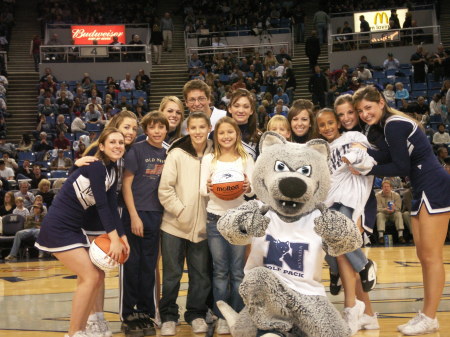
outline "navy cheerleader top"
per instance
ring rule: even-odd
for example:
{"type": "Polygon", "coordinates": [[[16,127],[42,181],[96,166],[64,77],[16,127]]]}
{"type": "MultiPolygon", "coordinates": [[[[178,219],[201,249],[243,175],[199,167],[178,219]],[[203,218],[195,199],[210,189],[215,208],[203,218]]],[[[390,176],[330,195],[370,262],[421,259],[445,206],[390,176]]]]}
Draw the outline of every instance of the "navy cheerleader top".
{"type": "Polygon", "coordinates": [[[48,213],[43,220],[42,227],[49,226],[66,226],[68,229],[76,231],[82,228],[84,223],[84,214],[95,205],[103,227],[107,233],[117,230],[119,236],[124,235],[124,230],[118,213],[116,188],[117,184],[117,168],[116,163],[112,162],[106,165],[100,160],[86,166],[80,167],[70,175],[59,192],[56,196],[48,213]]]}

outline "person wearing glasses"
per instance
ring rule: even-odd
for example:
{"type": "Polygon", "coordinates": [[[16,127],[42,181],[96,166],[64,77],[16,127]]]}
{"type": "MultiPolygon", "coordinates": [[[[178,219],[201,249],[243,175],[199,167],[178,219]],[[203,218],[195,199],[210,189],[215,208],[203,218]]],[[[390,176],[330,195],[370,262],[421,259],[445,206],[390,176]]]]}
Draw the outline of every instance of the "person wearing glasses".
{"type": "MultiPolygon", "coordinates": [[[[219,119],[226,116],[226,111],[217,108],[211,105],[211,90],[209,86],[204,82],[198,79],[194,79],[186,83],[183,88],[183,94],[186,106],[190,115],[194,112],[204,112],[209,118],[211,122],[212,127],[211,131],[213,130],[216,123],[219,119]]],[[[184,120],[182,128],[182,134],[185,135],[187,134],[186,129],[187,129],[186,120],[184,120]]]]}

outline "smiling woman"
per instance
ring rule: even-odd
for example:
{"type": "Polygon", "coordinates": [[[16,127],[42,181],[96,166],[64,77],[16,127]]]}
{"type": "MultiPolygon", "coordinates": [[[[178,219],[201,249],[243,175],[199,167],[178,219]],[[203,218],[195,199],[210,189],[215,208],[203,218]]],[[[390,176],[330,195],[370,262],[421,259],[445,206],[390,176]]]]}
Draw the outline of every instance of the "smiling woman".
{"type": "Polygon", "coordinates": [[[51,253],[67,267],[77,275],[78,279],[77,289],[73,299],[69,333],[65,336],[84,336],[88,316],[97,296],[98,290],[103,283],[104,273],[92,264],[86,249],[89,245],[89,240],[82,230],[84,215],[89,207],[95,205],[99,214],[101,222],[111,241],[111,245],[108,255],[117,262],[121,253],[129,254],[129,245],[123,229],[117,209],[117,197],[116,193],[117,175],[116,161],[123,156],[125,149],[124,135],[117,128],[106,128],[99,137],[99,145],[96,155],[98,161],[82,167],[74,172],[60,190],[42,224],[40,233],[36,245],[39,249],[51,253]],[[120,242],[121,237],[124,243],[120,242]]]}

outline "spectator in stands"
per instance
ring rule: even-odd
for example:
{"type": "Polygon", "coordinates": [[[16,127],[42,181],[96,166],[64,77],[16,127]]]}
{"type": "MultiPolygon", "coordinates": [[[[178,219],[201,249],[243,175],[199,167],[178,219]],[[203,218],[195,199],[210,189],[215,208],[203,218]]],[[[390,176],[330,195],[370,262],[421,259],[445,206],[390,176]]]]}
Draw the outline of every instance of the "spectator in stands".
{"type": "MultiPolygon", "coordinates": [[[[96,105],[94,104],[88,104],[87,106],[87,110],[85,114],[85,122],[88,123],[96,124],[99,123],[102,118],[101,112],[100,111],[96,109],[96,105]]],[[[124,95],[125,99],[126,101],[126,97],[124,95]]]]}
{"type": "Polygon", "coordinates": [[[448,159],[448,151],[447,147],[443,146],[439,146],[437,150],[437,158],[441,165],[446,166],[446,159],[448,159]]]}
{"type": "Polygon", "coordinates": [[[116,61],[120,59],[120,55],[122,50],[123,50],[122,44],[123,43],[119,42],[118,36],[114,36],[112,37],[112,41],[109,45],[112,47],[109,47],[109,54],[110,60],[116,61]]]}
{"type": "Polygon", "coordinates": [[[162,18],[161,17],[160,23],[164,41],[163,46],[164,51],[172,52],[172,40],[174,28],[173,22],[171,16],[170,12],[166,12],[162,18]]]}
{"type": "Polygon", "coordinates": [[[101,104],[97,103],[95,97],[91,97],[89,100],[89,102],[86,106],[85,112],[89,111],[91,106],[93,106],[95,111],[98,111],[101,115],[103,112],[103,108],[101,104]]]}
{"type": "Polygon", "coordinates": [[[357,78],[362,81],[364,82],[372,78],[372,74],[370,70],[366,68],[365,68],[364,64],[359,64],[358,69],[357,78]]]}
{"type": "Polygon", "coordinates": [[[360,15],[359,19],[360,21],[360,31],[363,32],[370,32],[371,29],[369,24],[365,19],[364,15],[360,15]]]}
{"type": "Polygon", "coordinates": [[[86,105],[88,102],[88,98],[86,94],[84,92],[82,87],[78,87],[75,92],[74,98],[74,102],[78,97],[78,99],[81,105],[86,105]]]}
{"type": "Polygon", "coordinates": [[[164,40],[160,26],[156,23],[155,23],[152,28],[150,43],[152,45],[153,59],[153,63],[156,64],[161,64],[162,47],[163,41],[164,40]]]}
{"type": "Polygon", "coordinates": [[[404,243],[406,242],[403,236],[404,225],[401,210],[401,206],[402,204],[400,196],[397,192],[393,191],[391,187],[391,183],[389,179],[384,179],[382,185],[382,190],[376,193],[377,205],[377,219],[376,224],[379,238],[378,241],[379,244],[385,244],[384,235],[386,225],[386,221],[394,221],[396,229],[398,233],[398,239],[399,243],[404,243]]]}
{"type": "Polygon", "coordinates": [[[11,156],[7,153],[3,153],[2,158],[4,162],[6,167],[11,169],[16,170],[18,169],[18,165],[14,158],[10,157],[11,156]]]}
{"type": "Polygon", "coordinates": [[[399,29],[401,28],[399,20],[396,9],[391,9],[391,14],[388,20],[393,22],[392,28],[391,26],[390,29],[399,29]]]}
{"type": "Polygon", "coordinates": [[[413,78],[415,83],[422,83],[426,82],[426,75],[425,66],[427,62],[426,59],[423,48],[420,44],[419,46],[417,46],[416,52],[411,56],[410,61],[412,65],[414,70],[413,74],[413,78]]]}
{"type": "Polygon", "coordinates": [[[100,104],[101,106],[102,102],[102,98],[100,97],[99,96],[98,90],[96,89],[96,85],[97,84],[93,83],[90,93],[88,93],[88,97],[89,97],[91,103],[100,104]]]}
{"type": "Polygon", "coordinates": [[[74,141],[74,146],[73,148],[75,152],[75,154],[74,159],[76,160],[82,157],[86,149],[86,145],[82,142],[77,142],[77,146],[75,146],[75,142],[74,141]]]}
{"type": "Polygon", "coordinates": [[[61,97],[61,93],[64,92],[66,93],[66,97],[70,100],[73,100],[74,97],[72,91],[71,93],[69,89],[68,91],[67,83],[63,82],[60,84],[60,88],[56,93],[56,98],[57,98],[61,97]]]}
{"type": "Polygon", "coordinates": [[[134,81],[135,85],[135,89],[138,90],[147,92],[148,90],[148,83],[142,75],[138,73],[135,78],[134,81]]]}
{"type": "Polygon", "coordinates": [[[319,38],[320,44],[326,43],[327,41],[327,32],[329,20],[327,13],[322,10],[319,10],[314,14],[313,21],[314,26],[319,35],[319,38]]]}
{"type": "Polygon", "coordinates": [[[40,62],[40,47],[42,43],[42,42],[39,35],[34,35],[30,45],[30,56],[32,56],[34,61],[35,71],[38,72],[39,70],[38,66],[40,62]]]}
{"type": "Polygon", "coordinates": [[[395,103],[395,94],[394,87],[392,84],[388,83],[387,85],[386,83],[385,91],[384,89],[383,94],[386,99],[388,103],[395,103]]]}
{"type": "Polygon", "coordinates": [[[132,110],[132,106],[129,104],[126,96],[121,96],[121,100],[115,107],[120,110],[127,110],[131,111],[132,110]]]}
{"type": "Polygon", "coordinates": [[[290,102],[289,99],[288,95],[285,93],[284,92],[282,87],[279,87],[278,86],[276,95],[274,95],[273,100],[274,104],[278,104],[278,100],[281,99],[283,103],[283,105],[288,106],[290,102]]]}
{"type": "Polygon", "coordinates": [[[30,207],[34,202],[35,198],[33,194],[34,193],[29,192],[30,184],[26,181],[20,181],[19,184],[19,191],[17,191],[14,195],[14,196],[16,200],[16,208],[17,206],[17,199],[20,198],[22,199],[22,206],[26,207],[30,207]]]}
{"type": "Polygon", "coordinates": [[[130,73],[126,73],[125,75],[125,79],[121,80],[120,85],[121,92],[122,91],[129,92],[133,90],[135,90],[135,85],[134,80],[131,79],[130,73]]]}
{"type": "Polygon", "coordinates": [[[312,30],[314,31],[311,31],[311,36],[310,36],[306,39],[305,48],[305,52],[309,60],[309,65],[312,70],[317,65],[317,61],[320,55],[321,51],[320,42],[318,38],[317,37],[316,31],[312,30]]]}
{"type": "Polygon", "coordinates": [[[44,70],[44,75],[40,78],[39,83],[40,81],[40,85],[47,80],[48,75],[51,75],[53,77],[53,81],[57,82],[58,81],[54,75],[53,76],[51,68],[47,67],[44,70]]]}
{"type": "Polygon", "coordinates": [[[72,161],[69,157],[65,157],[64,154],[64,150],[62,149],[58,149],[58,154],[56,158],[51,162],[51,170],[69,170],[72,166],[73,165],[72,161]]]}
{"type": "Polygon", "coordinates": [[[278,99],[272,113],[269,114],[270,119],[271,118],[276,115],[282,115],[287,118],[288,113],[289,109],[284,103],[282,99],[278,99]]]}
{"type": "Polygon", "coordinates": [[[15,203],[14,193],[12,191],[8,191],[7,193],[6,191],[4,198],[1,198],[4,200],[2,205],[0,207],[0,217],[2,217],[5,215],[12,214],[16,206],[15,203]]]}
{"type": "Polygon", "coordinates": [[[55,125],[56,133],[65,132],[63,133],[68,133],[69,131],[69,127],[65,122],[65,116],[60,114],[60,115],[57,116],[55,125]]]}
{"type": "Polygon", "coordinates": [[[430,113],[429,106],[424,97],[423,96],[419,96],[417,99],[417,105],[415,105],[414,112],[422,116],[426,114],[427,115],[429,116],[430,113]]]}
{"type": "Polygon", "coordinates": [[[145,53],[144,55],[145,49],[141,46],[144,44],[137,33],[132,35],[132,40],[127,44],[132,45],[142,45],[139,47],[140,46],[128,47],[127,50],[127,54],[129,59],[136,61],[144,61],[145,59],[145,53]]]}
{"type": "Polygon", "coordinates": [[[29,160],[25,159],[22,164],[23,165],[19,167],[17,171],[17,176],[16,176],[18,180],[21,179],[31,179],[32,172],[32,168],[29,160]]]}
{"type": "Polygon", "coordinates": [[[281,46],[280,51],[276,56],[276,58],[279,64],[283,64],[285,60],[287,60],[292,61],[292,57],[288,54],[287,53],[285,48],[281,46]]]}
{"type": "Polygon", "coordinates": [[[48,75],[45,82],[41,82],[40,87],[40,89],[49,90],[51,91],[53,97],[56,94],[57,88],[56,82],[54,80],[52,75],[48,75]]]}
{"type": "Polygon", "coordinates": [[[29,214],[29,212],[28,207],[31,207],[32,203],[30,204],[27,208],[24,198],[20,196],[16,196],[16,195],[18,192],[15,194],[15,199],[16,206],[12,213],[13,214],[15,214],[23,216],[25,219],[29,214]]]}
{"type": "Polygon", "coordinates": [[[63,91],[59,94],[62,96],[56,100],[57,112],[57,113],[62,114],[69,114],[70,110],[71,105],[72,107],[73,102],[69,99],[66,96],[66,91],[63,91]]]}
{"type": "Polygon", "coordinates": [[[82,104],[80,100],[80,98],[76,97],[73,102],[71,107],[70,108],[70,114],[75,114],[78,112],[79,114],[84,113],[85,109],[85,105],[82,104]]]}
{"type": "Polygon", "coordinates": [[[266,71],[272,70],[278,63],[276,58],[273,54],[271,50],[268,50],[264,59],[264,66],[266,71]]]}
{"type": "Polygon", "coordinates": [[[16,152],[15,145],[11,143],[7,143],[6,140],[6,136],[2,135],[0,135],[0,154],[7,153],[12,157],[14,157],[16,152]]]}
{"type": "MultiPolygon", "coordinates": [[[[22,241],[27,240],[33,239],[35,241],[39,235],[40,231],[40,227],[42,223],[44,217],[43,210],[43,205],[37,204],[33,206],[32,212],[31,216],[27,209],[28,214],[26,217],[26,221],[24,225],[24,229],[17,232],[15,235],[12,248],[9,254],[5,259],[5,261],[13,261],[17,260],[22,241]]],[[[39,256],[40,258],[44,257],[43,252],[39,252],[39,256]]]]}
{"type": "MultiPolygon", "coordinates": [[[[47,53],[45,58],[47,61],[50,60],[54,61],[55,60],[62,60],[64,57],[64,48],[47,48],[48,53],[47,53]]],[[[47,44],[48,45],[61,45],[63,44],[59,38],[59,35],[55,32],[51,37],[47,44]]]]}
{"type": "Polygon", "coordinates": [[[400,63],[398,59],[394,58],[393,54],[392,53],[388,53],[388,58],[383,62],[383,66],[384,70],[393,70],[398,71],[400,66],[400,63]]]}
{"type": "Polygon", "coordinates": [[[306,15],[300,3],[298,3],[293,11],[291,18],[292,25],[296,28],[294,29],[295,33],[295,42],[298,43],[303,43],[304,41],[305,25],[305,21],[306,15]]]}
{"type": "Polygon", "coordinates": [[[203,62],[200,60],[197,53],[193,53],[190,60],[188,64],[188,71],[189,79],[191,79],[200,75],[200,73],[204,72],[205,71],[203,62]]]}
{"type": "Polygon", "coordinates": [[[134,107],[135,111],[139,106],[141,108],[143,113],[142,115],[145,115],[148,111],[149,113],[149,109],[148,105],[145,100],[143,96],[139,97],[134,107]]]}
{"type": "Polygon", "coordinates": [[[45,98],[44,103],[45,104],[39,105],[38,110],[39,113],[46,116],[53,116],[57,114],[58,114],[58,107],[54,104],[52,104],[50,98],[45,98]]]}
{"type": "Polygon", "coordinates": [[[54,147],[55,149],[70,150],[71,146],[70,140],[65,137],[65,133],[62,131],[57,134],[57,138],[54,141],[54,147]]]}
{"type": "Polygon", "coordinates": [[[42,170],[40,165],[36,164],[34,164],[32,170],[31,179],[30,185],[32,189],[37,189],[39,184],[41,180],[45,178],[42,174],[42,170]]]}
{"type": "Polygon", "coordinates": [[[405,90],[402,82],[398,82],[396,83],[395,84],[396,90],[395,95],[395,99],[400,100],[405,100],[409,99],[409,92],[406,88],[405,90]]]}
{"type": "Polygon", "coordinates": [[[319,105],[321,108],[325,108],[325,101],[326,93],[328,90],[328,84],[327,80],[321,70],[320,66],[316,65],[314,68],[314,74],[311,75],[308,86],[309,91],[312,95],[312,100],[315,105],[319,105]]]}
{"type": "Polygon", "coordinates": [[[435,144],[450,144],[450,136],[448,132],[446,132],[445,126],[446,125],[442,123],[438,125],[438,130],[435,134],[434,132],[432,143],[435,144]]]}
{"type": "Polygon", "coordinates": [[[244,82],[244,78],[242,73],[241,72],[236,82],[232,84],[231,88],[233,92],[234,91],[238,89],[246,89],[246,84],[244,82]]]}
{"type": "Polygon", "coordinates": [[[49,98],[52,104],[56,102],[56,99],[54,98],[50,89],[40,89],[39,91],[38,102],[38,106],[42,104],[44,104],[45,99],[48,98],[49,98]]]}
{"type": "Polygon", "coordinates": [[[450,80],[450,49],[445,49],[444,54],[445,54],[445,58],[443,59],[441,64],[442,68],[442,75],[444,80],[450,80]]]}
{"type": "Polygon", "coordinates": [[[6,167],[5,163],[3,159],[0,159],[0,177],[2,177],[8,180],[13,180],[14,178],[14,172],[12,168],[6,167]]]}
{"type": "Polygon", "coordinates": [[[31,138],[28,134],[22,134],[21,140],[19,141],[18,146],[16,150],[19,151],[31,151],[31,150],[33,146],[33,142],[31,138]]]}
{"type": "Polygon", "coordinates": [[[442,119],[441,97],[442,98],[440,94],[438,93],[437,93],[433,95],[432,100],[430,103],[430,116],[441,116],[442,119]]]}
{"type": "Polygon", "coordinates": [[[55,193],[50,189],[50,185],[51,185],[50,181],[46,179],[43,179],[39,182],[38,187],[38,191],[36,194],[36,198],[37,200],[37,196],[41,196],[43,200],[43,204],[47,207],[47,209],[50,207],[55,196],[55,193]]]}

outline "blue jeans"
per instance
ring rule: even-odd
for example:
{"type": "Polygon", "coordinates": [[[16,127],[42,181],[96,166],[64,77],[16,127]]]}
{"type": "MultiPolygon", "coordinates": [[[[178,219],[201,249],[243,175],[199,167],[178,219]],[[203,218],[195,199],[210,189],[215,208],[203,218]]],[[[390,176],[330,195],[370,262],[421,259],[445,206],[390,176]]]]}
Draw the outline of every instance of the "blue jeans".
{"type": "Polygon", "coordinates": [[[25,240],[32,238],[36,240],[39,234],[40,230],[41,229],[35,228],[31,228],[33,229],[26,229],[18,231],[15,235],[12,248],[9,255],[16,257],[17,257],[22,241],[25,240]]]}
{"type": "MultiPolygon", "coordinates": [[[[360,248],[359,248],[354,251],[344,254],[356,272],[363,270],[368,261],[367,257],[365,255],[360,248]]],[[[329,209],[337,211],[343,214],[351,219],[353,214],[353,209],[339,203],[334,203],[329,209]]],[[[325,257],[325,259],[329,266],[332,274],[339,274],[337,259],[327,254],[325,257]]]]}
{"type": "Polygon", "coordinates": [[[217,229],[217,222],[220,216],[208,213],[207,222],[207,229],[208,243],[213,262],[213,277],[214,313],[220,318],[224,318],[216,304],[220,300],[225,301],[237,312],[241,311],[244,305],[241,297],[239,293],[239,287],[244,277],[244,271],[246,246],[233,245],[224,238],[217,229]]]}
{"type": "Polygon", "coordinates": [[[322,44],[326,42],[327,40],[327,24],[325,23],[317,23],[316,25],[316,29],[319,36],[320,44],[322,44]]]}
{"type": "Polygon", "coordinates": [[[295,30],[296,35],[296,43],[302,42],[301,43],[305,42],[304,41],[305,25],[304,23],[298,23],[295,30]]]}
{"type": "Polygon", "coordinates": [[[195,243],[185,239],[177,237],[163,231],[161,231],[161,248],[163,268],[162,297],[160,301],[160,313],[162,322],[173,321],[177,321],[179,317],[177,301],[180,285],[180,281],[184,271],[184,260],[186,259],[188,270],[188,276],[189,280],[186,304],[186,311],[184,315],[185,321],[190,324],[195,318],[205,318],[208,309],[207,304],[207,300],[211,289],[210,272],[210,262],[208,245],[207,240],[195,243]]]}

